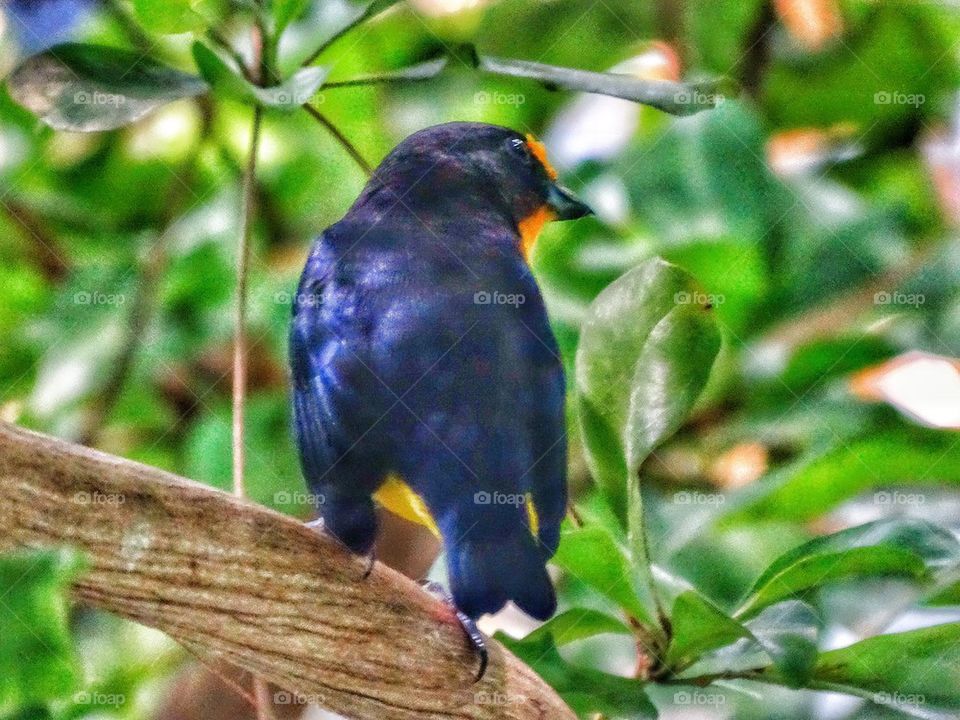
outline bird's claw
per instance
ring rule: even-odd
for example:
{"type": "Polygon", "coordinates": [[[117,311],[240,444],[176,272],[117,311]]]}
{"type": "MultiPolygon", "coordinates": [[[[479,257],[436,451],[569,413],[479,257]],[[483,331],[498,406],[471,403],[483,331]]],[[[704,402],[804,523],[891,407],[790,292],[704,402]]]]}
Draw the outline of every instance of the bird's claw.
{"type": "Polygon", "coordinates": [[[367,557],[367,564],[363,576],[364,581],[369,577],[373,570],[376,563],[376,553],[375,549],[372,549],[367,557]]]}
{"type": "MultiPolygon", "coordinates": [[[[367,563],[361,579],[365,580],[368,578],[372,572],[376,562],[376,553],[375,549],[371,549],[370,553],[365,556],[367,563]]],[[[305,526],[315,531],[323,533],[325,529],[324,519],[321,516],[311,521],[305,522],[305,526]]]]}
{"type": "Polygon", "coordinates": [[[438,583],[428,580],[422,580],[421,585],[426,591],[439,597],[447,604],[453,608],[460,624],[472,647],[479,657],[479,667],[474,682],[478,682],[484,677],[489,661],[489,654],[485,638],[474,620],[456,608],[452,598],[445,588],[438,583]]]}

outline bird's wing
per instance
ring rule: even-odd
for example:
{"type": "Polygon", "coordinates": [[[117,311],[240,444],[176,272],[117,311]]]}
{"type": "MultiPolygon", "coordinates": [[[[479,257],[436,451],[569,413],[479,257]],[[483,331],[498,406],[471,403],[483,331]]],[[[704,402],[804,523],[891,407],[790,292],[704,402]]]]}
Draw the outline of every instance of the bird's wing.
{"type": "Polygon", "coordinates": [[[349,262],[337,257],[326,236],[321,236],[315,243],[293,302],[293,316],[289,338],[295,437],[304,474],[308,486],[329,530],[356,552],[367,552],[375,540],[376,522],[371,495],[381,481],[384,471],[376,443],[363,441],[372,436],[382,414],[377,378],[370,370],[366,335],[369,330],[369,315],[359,297],[358,275],[349,262]]]}

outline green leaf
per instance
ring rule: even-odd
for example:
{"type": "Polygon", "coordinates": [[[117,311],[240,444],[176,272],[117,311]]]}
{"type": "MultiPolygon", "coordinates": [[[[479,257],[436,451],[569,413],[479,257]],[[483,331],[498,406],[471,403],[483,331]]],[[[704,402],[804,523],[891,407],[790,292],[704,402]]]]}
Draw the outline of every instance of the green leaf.
{"type": "Polygon", "coordinates": [[[593,302],[584,321],[576,357],[576,387],[580,422],[588,463],[595,478],[621,514],[626,504],[627,482],[653,448],[677,430],[705,385],[720,345],[720,335],[710,311],[700,301],[703,295],[687,272],[656,257],[635,268],[608,286],[593,302]]]}
{"type": "Polygon", "coordinates": [[[624,635],[632,635],[631,630],[620,620],[602,612],[588,608],[575,608],[558,614],[529,634],[523,640],[532,642],[539,641],[542,637],[550,635],[558,647],[572,642],[601,634],[609,633],[624,635]]]}
{"type": "Polygon", "coordinates": [[[309,4],[309,0],[272,0],[271,4],[273,16],[275,23],[275,31],[278,36],[284,30],[289,23],[298,18],[303,14],[309,4]]]}
{"type": "MultiPolygon", "coordinates": [[[[892,504],[897,498],[888,487],[896,484],[917,485],[960,484],[960,453],[952,452],[955,437],[945,432],[916,430],[909,432],[886,432],[843,443],[820,456],[798,466],[796,470],[735,515],[733,519],[762,518],[801,521],[817,517],[843,501],[871,489],[875,489],[873,500],[879,506],[892,504]]],[[[922,494],[914,493],[906,500],[918,505],[926,500],[922,494]]]]}
{"type": "Polygon", "coordinates": [[[875,636],[842,648],[822,653],[817,661],[813,671],[813,679],[833,685],[838,689],[850,687],[874,692],[874,702],[892,705],[913,703],[923,705],[932,704],[957,709],[960,705],[960,623],[951,623],[900,633],[875,636]]]}
{"type": "Polygon", "coordinates": [[[329,72],[329,68],[321,66],[302,68],[280,85],[266,88],[261,88],[247,81],[238,70],[232,67],[218,54],[198,40],[192,47],[195,61],[200,72],[217,93],[245,103],[255,104],[287,112],[292,112],[311,100],[322,85],[329,72]]]}
{"type": "Polygon", "coordinates": [[[960,581],[955,581],[939,589],[935,592],[927,599],[925,604],[932,606],[960,606],[960,581]]]}
{"type": "Polygon", "coordinates": [[[732,644],[717,650],[708,657],[699,659],[696,664],[681,670],[680,677],[691,678],[727,671],[734,668],[755,668],[773,665],[771,672],[778,673],[780,680],[794,688],[804,686],[808,681],[817,657],[817,645],[821,622],[814,609],[802,601],[790,600],[766,608],[755,617],[742,624],[746,636],[732,644]]]}
{"type": "Polygon", "coordinates": [[[53,128],[60,130],[91,132],[110,130],[132,123],[157,108],[172,101],[201,94],[209,88],[201,79],[166,66],[135,52],[102,46],[79,44],[65,44],[29,58],[12,73],[8,81],[13,98],[53,128]]]}
{"type": "Polygon", "coordinates": [[[608,531],[599,526],[579,528],[565,528],[561,534],[561,542],[553,562],[625,610],[636,619],[643,621],[652,621],[649,612],[640,601],[634,584],[631,564],[623,550],[608,531]]]}
{"type": "Polygon", "coordinates": [[[569,706],[582,717],[592,713],[599,713],[611,720],[619,718],[634,720],[654,719],[658,716],[656,710],[645,693],[643,682],[571,665],[562,658],[551,635],[546,635],[530,640],[515,640],[499,632],[495,637],[528,665],[545,681],[555,689],[569,706]]]}
{"type": "Polygon", "coordinates": [[[442,57],[426,61],[395,70],[372,74],[358,76],[343,80],[332,81],[326,84],[327,87],[342,87],[380,83],[422,81],[431,79],[439,75],[449,63],[449,57],[442,57]]]}
{"type": "Polygon", "coordinates": [[[63,550],[20,552],[0,556],[0,682],[0,715],[5,716],[10,709],[66,696],[77,689],[80,678],[79,668],[69,633],[66,591],[70,583],[83,569],[82,559],[76,552],[63,550]]]}
{"type": "Polygon", "coordinates": [[[929,570],[955,561],[960,554],[960,546],[950,533],[924,521],[907,519],[870,523],[812,540],[779,557],[760,575],[734,617],[749,617],[768,605],[834,581],[856,577],[872,576],[905,576],[918,579],[927,577],[929,570]]]}
{"type": "Polygon", "coordinates": [[[744,624],[756,642],[771,659],[780,674],[791,687],[800,687],[807,683],[817,657],[817,644],[821,621],[812,607],[802,601],[789,600],[768,607],[744,624]]]}
{"type": "Polygon", "coordinates": [[[671,616],[672,638],[667,654],[667,662],[671,665],[686,663],[705,653],[730,644],[750,635],[746,628],[694,591],[686,591],[676,598],[671,616]]]}
{"type": "Polygon", "coordinates": [[[194,9],[199,3],[195,0],[133,0],[133,5],[138,18],[145,27],[155,32],[166,34],[173,34],[189,32],[197,30],[204,26],[204,18],[194,9]]]}
{"type": "Polygon", "coordinates": [[[688,115],[712,108],[726,99],[720,92],[721,86],[718,82],[690,83],[644,80],[623,74],[597,72],[554,66],[537,62],[482,55],[476,57],[478,69],[490,74],[532,79],[551,89],[560,89],[602,94],[645,104],[675,115],[688,115]]]}

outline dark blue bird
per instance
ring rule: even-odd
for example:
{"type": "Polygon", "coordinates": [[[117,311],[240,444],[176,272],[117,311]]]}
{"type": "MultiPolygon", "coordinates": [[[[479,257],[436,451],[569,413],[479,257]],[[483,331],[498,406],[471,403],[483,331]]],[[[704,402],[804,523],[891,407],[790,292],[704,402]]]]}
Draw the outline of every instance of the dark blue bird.
{"type": "Polygon", "coordinates": [[[68,40],[78,25],[97,8],[100,0],[8,0],[0,5],[8,17],[9,29],[15,36],[24,54],[38,53],[58,43],[68,40]]]}
{"type": "Polygon", "coordinates": [[[500,610],[510,600],[534,618],[547,619],[556,609],[555,595],[544,565],[556,549],[567,500],[563,368],[542,299],[526,258],[537,233],[546,220],[577,218],[590,211],[559,185],[539,143],[512,130],[487,124],[453,123],[427,128],[407,138],[388,155],[344,218],[324,231],[313,244],[295,299],[290,339],[296,439],[307,484],[316,496],[325,528],[357,554],[371,553],[377,530],[375,502],[430,527],[443,538],[453,602],[469,619],[500,610]]]}

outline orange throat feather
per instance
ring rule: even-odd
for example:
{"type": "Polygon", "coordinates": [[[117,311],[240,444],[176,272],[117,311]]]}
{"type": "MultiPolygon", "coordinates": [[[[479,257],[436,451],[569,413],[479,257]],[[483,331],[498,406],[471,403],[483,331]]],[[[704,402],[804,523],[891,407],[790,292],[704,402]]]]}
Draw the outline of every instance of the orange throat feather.
{"type": "Polygon", "coordinates": [[[533,212],[521,220],[518,225],[521,241],[521,250],[525,258],[529,263],[533,247],[544,225],[555,218],[555,212],[547,205],[542,205],[533,212]]]}

